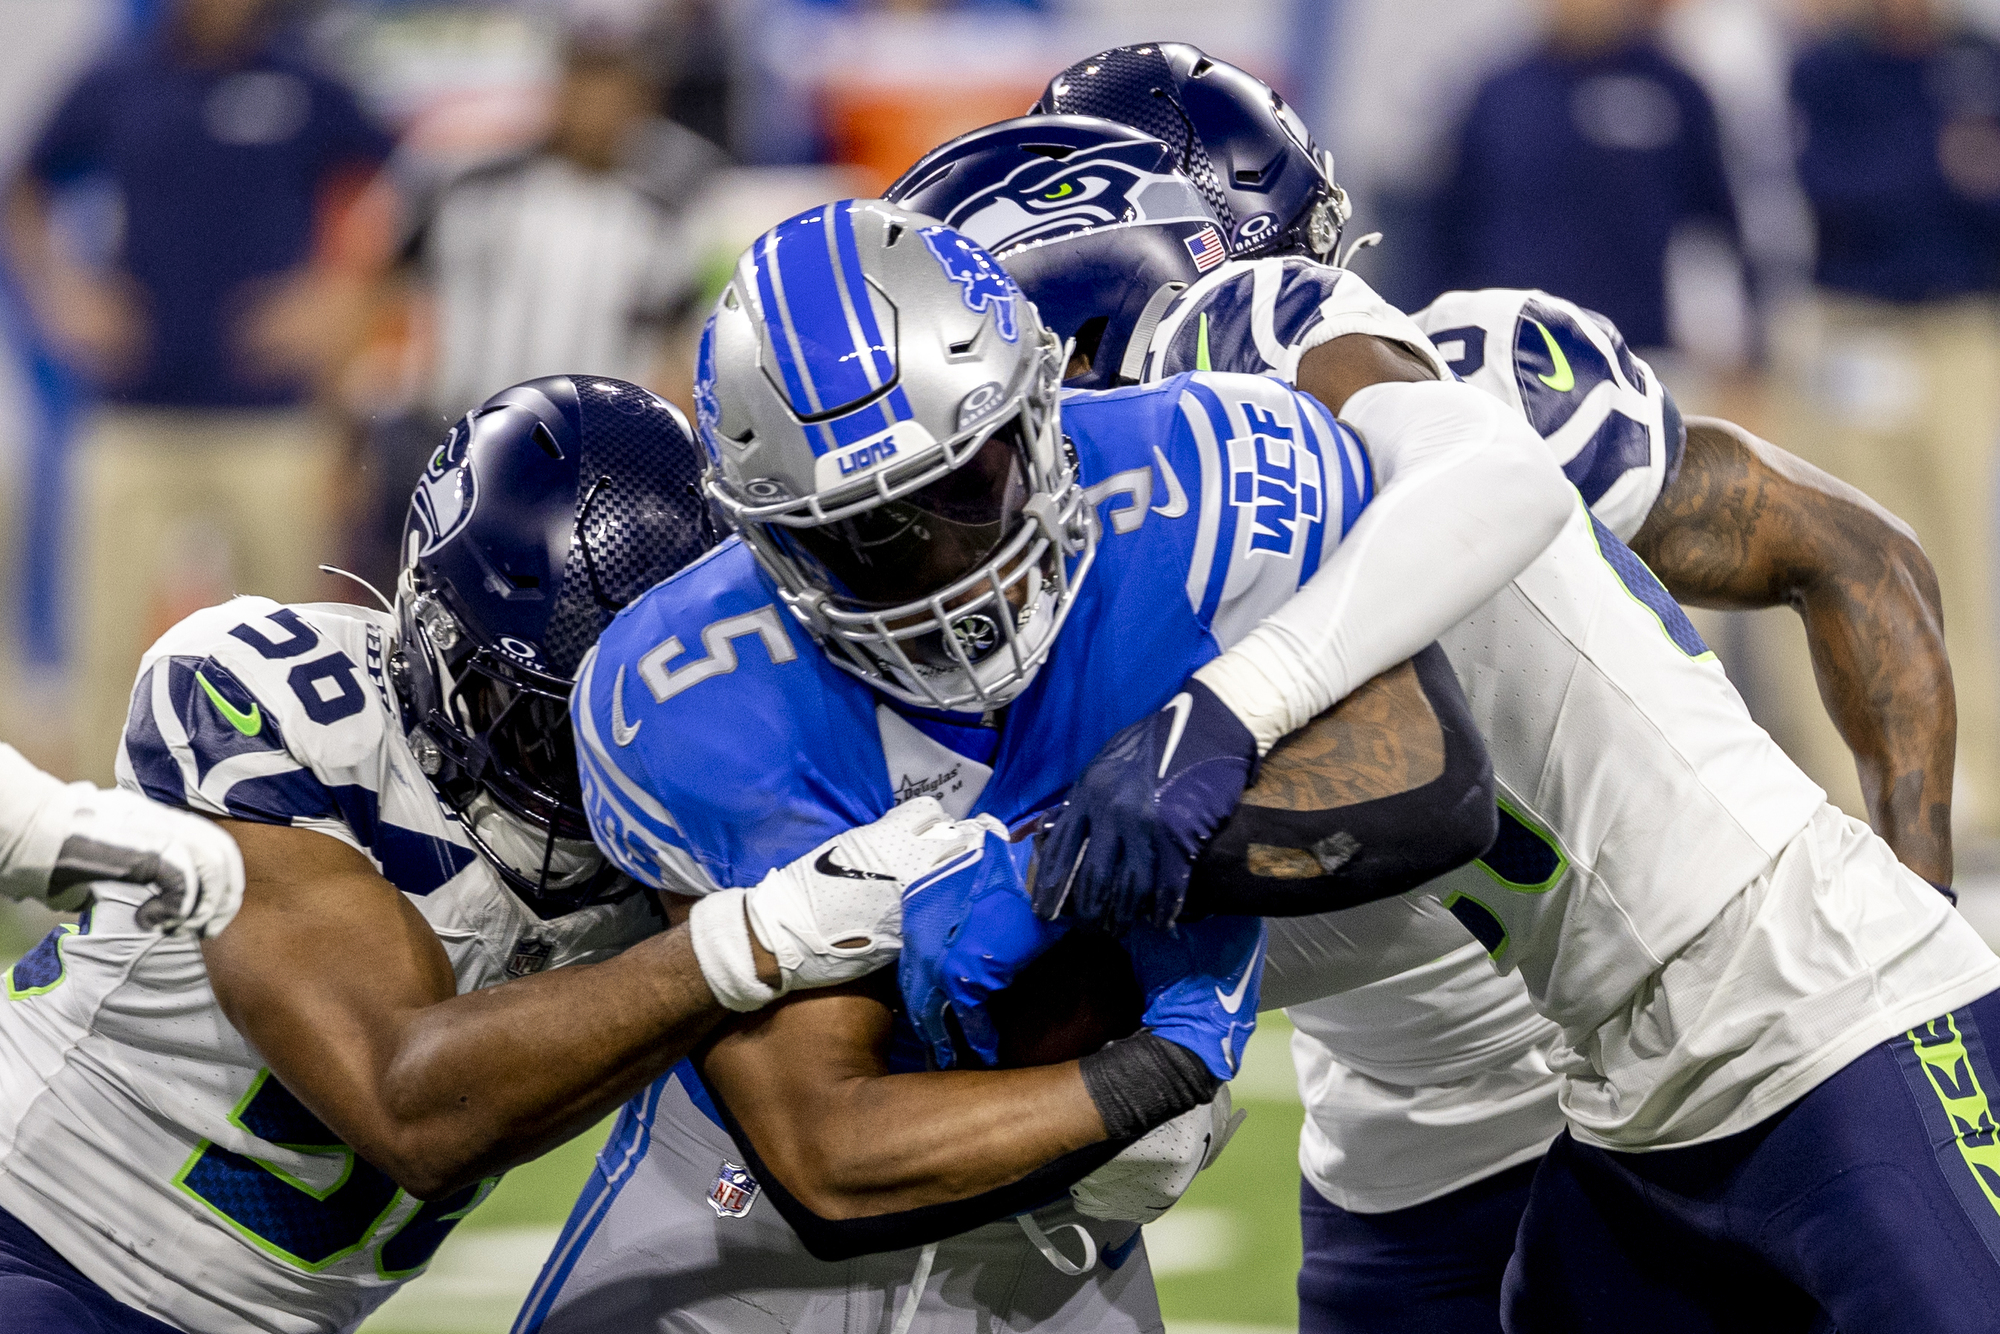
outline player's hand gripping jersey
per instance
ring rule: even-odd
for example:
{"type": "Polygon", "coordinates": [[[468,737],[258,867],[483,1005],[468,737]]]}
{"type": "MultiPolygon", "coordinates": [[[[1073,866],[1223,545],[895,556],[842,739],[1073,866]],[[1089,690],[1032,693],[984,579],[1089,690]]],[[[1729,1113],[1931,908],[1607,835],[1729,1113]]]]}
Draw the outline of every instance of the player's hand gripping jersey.
{"type": "MultiPolygon", "coordinates": [[[[454,1225],[489,1191],[491,1182],[424,1204],[346,1148],[276,1080],[215,1004],[197,942],[138,928],[133,912],[152,892],[144,886],[97,885],[98,904],[76,927],[60,927],[9,972],[0,1023],[0,1202],[120,1302],[189,1330],[331,1331],[349,1329],[427,1262],[454,1225]]],[[[120,783],[166,803],[213,815],[315,829],[363,851],[435,929],[463,992],[550,967],[605,957],[657,928],[641,896],[540,921],[508,890],[439,803],[405,740],[382,672],[393,620],[370,610],[328,603],[287,607],[248,597],[197,613],[166,634],[143,659],[119,766],[120,783]]]]}
{"type": "MultiPolygon", "coordinates": [[[[1514,584],[1441,638],[1492,753],[1503,804],[1501,838],[1484,859],[1437,882],[1436,898],[1473,932],[1480,945],[1299,1011],[1304,1081],[1335,1131],[1390,1127],[1380,1165],[1401,1154],[1402,1177],[1385,1170],[1348,1195],[1364,1210],[1401,1208],[1507,1165],[1488,1151],[1414,1162],[1425,1095],[1456,1108],[1484,1105],[1495,1121],[1545,1140],[1559,1125],[1534,1095],[1544,1037],[1518,996],[1472,967],[1480,947],[1506,972],[1518,970],[1536,1007],[1561,1027],[1551,1055],[1564,1074],[1563,1107],[1579,1134],[1613,1147],[1647,1147],[1715,1137],[1751,1125],[1874,1042],[1993,987],[1994,962],[1963,922],[1823,797],[1755,725],[1684,613],[1618,536],[1636,532],[1678,460],[1679,420],[1653,374],[1603,319],[1538,291],[1453,293],[1406,321],[1349,273],[1290,258],[1227,264],[1183,294],[1159,325],[1149,375],[1192,362],[1294,375],[1305,350],[1346,332],[1398,340],[1525,413],[1591,505],[1514,584]],[[1803,863],[1880,855],[1896,895],[1857,888],[1814,896],[1803,863]],[[1809,958],[1772,941],[1758,911],[1815,919],[1828,943],[1809,958]],[[1830,1006],[1816,998],[1849,985],[1870,994],[1830,1006]],[[1730,1005],[1706,1003],[1728,984],[1730,1005]],[[1342,1079],[1331,1052],[1359,1078],[1342,1079]]],[[[1333,990],[1367,971],[1358,951],[1385,947],[1382,937],[1334,931],[1291,952],[1282,929],[1273,936],[1272,970],[1321,968],[1321,985],[1295,977],[1270,983],[1274,1001],[1333,990]]],[[[1324,1176],[1356,1173],[1328,1126],[1312,1125],[1306,1144],[1324,1176]]],[[[1421,939],[1422,917],[1404,916],[1389,929],[1421,939]]],[[[1523,1134],[1513,1158],[1533,1156],[1537,1140],[1523,1134]]]]}

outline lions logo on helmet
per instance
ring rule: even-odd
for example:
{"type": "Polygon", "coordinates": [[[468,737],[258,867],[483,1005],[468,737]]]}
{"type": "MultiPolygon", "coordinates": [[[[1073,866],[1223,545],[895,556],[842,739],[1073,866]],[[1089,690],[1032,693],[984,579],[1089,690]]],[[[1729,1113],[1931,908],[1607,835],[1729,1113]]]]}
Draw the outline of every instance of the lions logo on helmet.
{"type": "Polygon", "coordinates": [[[477,477],[465,452],[470,433],[464,425],[457,426],[432,458],[419,481],[412,500],[414,526],[418,529],[417,557],[428,556],[444,546],[470,523],[477,505],[477,477]]]}
{"type": "Polygon", "coordinates": [[[997,331],[1008,343],[1017,342],[1019,333],[1016,309],[1018,289],[1000,266],[963,236],[943,225],[920,229],[920,234],[948,277],[960,285],[965,306],[976,313],[992,310],[997,331]]]}

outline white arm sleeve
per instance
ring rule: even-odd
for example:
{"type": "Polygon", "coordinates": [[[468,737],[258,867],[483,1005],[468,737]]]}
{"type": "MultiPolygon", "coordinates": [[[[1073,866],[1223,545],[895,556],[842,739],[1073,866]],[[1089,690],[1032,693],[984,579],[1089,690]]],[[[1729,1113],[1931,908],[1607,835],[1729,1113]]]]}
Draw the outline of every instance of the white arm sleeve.
{"type": "Polygon", "coordinates": [[[0,743],[0,896],[17,900],[45,898],[50,876],[69,828],[65,820],[43,818],[51,801],[68,801],[65,784],[33,766],[12,747],[0,743]]]}
{"type": "Polygon", "coordinates": [[[1196,676],[1237,713],[1265,751],[1376,675],[1410,657],[1502,589],[1548,546],[1578,503],[1576,493],[1528,423],[1491,397],[1462,382],[1430,381],[1370,385],[1349,397],[1341,416],[1360,436],[1374,464],[1377,492],[1345,539],[1297,594],[1196,676]]]}

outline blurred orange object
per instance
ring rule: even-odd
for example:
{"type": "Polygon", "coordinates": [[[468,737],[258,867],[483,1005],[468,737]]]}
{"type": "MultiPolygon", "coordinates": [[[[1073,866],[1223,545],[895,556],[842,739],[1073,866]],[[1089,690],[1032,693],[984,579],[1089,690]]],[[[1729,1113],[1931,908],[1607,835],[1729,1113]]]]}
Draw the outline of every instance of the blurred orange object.
{"type": "Polygon", "coordinates": [[[834,163],[855,166],[866,178],[866,189],[880,192],[932,148],[969,130],[1024,114],[1042,92],[1042,82],[1000,82],[962,86],[835,81],[823,88],[823,115],[834,163]]]}

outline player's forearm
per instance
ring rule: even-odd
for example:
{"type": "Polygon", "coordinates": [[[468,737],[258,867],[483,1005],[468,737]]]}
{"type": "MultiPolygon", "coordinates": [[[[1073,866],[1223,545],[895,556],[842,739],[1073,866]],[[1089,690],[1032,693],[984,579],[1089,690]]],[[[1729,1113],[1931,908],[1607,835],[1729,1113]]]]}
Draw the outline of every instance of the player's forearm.
{"type": "Polygon", "coordinates": [[[822,1125],[832,1130],[786,1146],[787,1161],[797,1164],[802,1199],[829,1219],[897,1212],[976,1196],[1009,1184],[1065,1154],[1105,1140],[1105,1129],[1073,1061],[1057,1066],[1001,1071],[916,1073],[854,1079],[832,1091],[822,1125]]]}
{"type": "Polygon", "coordinates": [[[1196,673],[1249,727],[1264,751],[1368,680],[1415,654],[1499,591],[1547,547],[1574,511],[1577,496],[1525,421],[1467,384],[1379,383],[1350,396],[1344,416],[1361,434],[1375,463],[1377,494],[1334,553],[1294,596],[1229,651],[1196,673]]]}
{"type": "Polygon", "coordinates": [[[1912,869],[1941,885],[1951,879],[1950,805],[1956,726],[1954,698],[1935,572],[1909,529],[1866,495],[1726,421],[1690,417],[1682,466],[1631,545],[1676,597],[1687,604],[1732,610],[1791,605],[1804,619],[1822,702],[1854,756],[1873,825],[1912,869]]]}
{"type": "Polygon", "coordinates": [[[1881,551],[1891,566],[1885,577],[1856,580],[1830,573],[1805,588],[1798,597],[1822,702],[1854,757],[1871,824],[1908,867],[1938,885],[1952,883],[1950,811],[1956,730],[1954,687],[1943,638],[1936,580],[1924,555],[1911,542],[1906,551],[1881,551]]]}
{"type": "Polygon", "coordinates": [[[533,1158],[586,1129],[681,1060],[726,1014],[702,978],[684,930],[674,930],[640,943],[610,961],[558,970],[454,997],[406,1016],[381,1058],[377,1119],[359,1150],[419,1198],[433,1198],[533,1158]]]}

